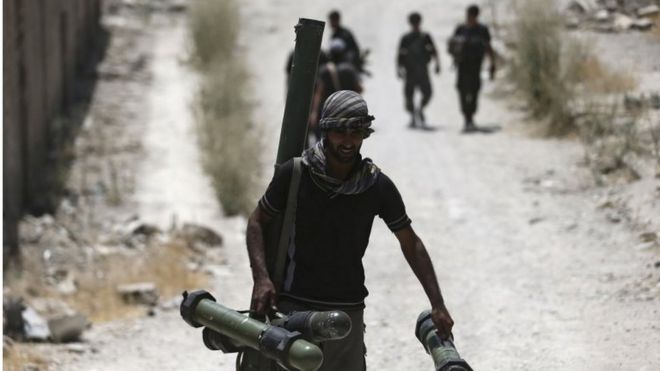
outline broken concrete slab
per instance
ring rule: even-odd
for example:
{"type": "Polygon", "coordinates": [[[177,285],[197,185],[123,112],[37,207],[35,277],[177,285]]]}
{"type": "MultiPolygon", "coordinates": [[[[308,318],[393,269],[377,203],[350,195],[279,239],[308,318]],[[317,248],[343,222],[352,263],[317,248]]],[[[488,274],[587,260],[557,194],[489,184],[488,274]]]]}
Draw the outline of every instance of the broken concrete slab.
{"type": "Polygon", "coordinates": [[[594,14],[594,19],[599,22],[606,22],[610,20],[610,15],[609,11],[605,9],[601,9],[594,14]]]}
{"type": "Polygon", "coordinates": [[[22,313],[22,318],[24,322],[24,332],[25,338],[29,340],[44,341],[48,340],[50,336],[50,331],[46,319],[36,312],[32,307],[26,306],[22,313]]]}
{"type": "Polygon", "coordinates": [[[187,241],[189,245],[201,243],[209,247],[220,247],[223,243],[223,237],[219,233],[208,227],[196,224],[189,223],[185,223],[179,232],[178,235],[187,241]]]}
{"type": "Polygon", "coordinates": [[[652,17],[657,16],[660,12],[660,6],[656,5],[648,5],[637,10],[637,15],[641,17],[652,17]]]}
{"type": "Polygon", "coordinates": [[[632,28],[637,30],[644,31],[648,30],[652,28],[654,24],[650,19],[646,18],[639,18],[641,19],[636,19],[633,23],[632,28]]]}
{"type": "Polygon", "coordinates": [[[633,18],[630,17],[626,15],[619,13],[615,13],[613,16],[614,19],[613,24],[615,30],[618,31],[626,31],[630,29],[633,25],[634,21],[633,18]]]}
{"type": "Polygon", "coordinates": [[[50,331],[50,339],[54,342],[60,343],[78,341],[86,328],[88,327],[89,323],[86,317],[80,313],[76,313],[71,315],[61,315],[48,320],[48,327],[50,331]]]}
{"type": "Polygon", "coordinates": [[[136,283],[117,286],[117,291],[125,302],[129,304],[138,304],[153,305],[157,304],[159,295],[155,284],[151,282],[143,282],[139,283],[136,283]]]}

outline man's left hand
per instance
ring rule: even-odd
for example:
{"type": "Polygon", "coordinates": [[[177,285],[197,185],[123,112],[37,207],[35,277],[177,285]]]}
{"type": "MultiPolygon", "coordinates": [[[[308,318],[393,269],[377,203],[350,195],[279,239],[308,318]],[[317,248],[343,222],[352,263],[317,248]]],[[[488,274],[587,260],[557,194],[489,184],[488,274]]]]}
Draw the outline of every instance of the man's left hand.
{"type": "Polygon", "coordinates": [[[431,314],[433,322],[441,338],[444,340],[450,339],[452,336],[452,330],[454,322],[447,310],[446,307],[443,306],[439,307],[434,307],[431,314]]]}

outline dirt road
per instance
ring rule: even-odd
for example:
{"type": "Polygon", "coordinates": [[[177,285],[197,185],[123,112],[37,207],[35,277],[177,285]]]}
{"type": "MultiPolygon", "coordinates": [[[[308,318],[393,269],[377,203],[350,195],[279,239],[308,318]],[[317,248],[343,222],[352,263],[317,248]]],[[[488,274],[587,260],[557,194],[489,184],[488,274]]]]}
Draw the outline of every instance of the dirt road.
{"type": "MultiPolygon", "coordinates": [[[[390,3],[340,0],[332,5],[344,11],[344,22],[353,30],[362,46],[372,49],[369,67],[375,77],[365,80],[365,96],[375,117],[376,134],[366,141],[362,152],[382,168],[399,187],[415,229],[425,243],[433,259],[449,310],[454,315],[456,344],[475,370],[656,370],[660,365],[659,295],[636,289],[654,268],[648,266],[657,252],[636,250],[638,232],[625,222],[609,222],[606,210],[599,209],[603,191],[593,188],[587,170],[577,165],[583,153],[578,143],[567,140],[536,139],[524,131],[524,115],[507,106],[507,99],[497,99],[493,84],[486,85],[477,120],[483,124],[500,124],[504,130],[492,135],[460,135],[461,123],[449,60],[443,52],[443,73],[434,79],[434,97],[426,115],[436,131],[407,130],[400,82],[395,77],[394,56],[399,37],[407,28],[405,18],[409,11],[418,10],[425,16],[423,27],[431,32],[439,49],[444,50],[446,37],[461,18],[468,1],[413,1],[390,3]]],[[[368,368],[376,370],[430,370],[433,364],[413,335],[417,313],[430,306],[399,250],[395,239],[380,221],[376,221],[365,262],[369,292],[366,309],[368,368]]],[[[61,364],[61,370],[232,369],[233,358],[203,350],[200,333],[185,326],[175,311],[159,312],[156,317],[95,327],[86,337],[95,349],[61,364]]],[[[309,1],[241,1],[244,24],[242,39],[254,77],[256,108],[254,117],[274,133],[279,132],[284,100],[284,62],[294,39],[293,26],[298,17],[324,19],[330,7],[309,1]]],[[[138,200],[144,210],[155,204],[152,222],[159,223],[177,207],[179,215],[218,226],[226,237],[227,266],[218,269],[214,293],[230,307],[246,308],[251,285],[243,240],[244,220],[220,218],[211,205],[202,216],[185,214],[201,203],[216,205],[209,192],[203,191],[205,179],[195,164],[155,156],[180,182],[155,181],[157,175],[143,180],[144,190],[155,183],[160,191],[138,200]],[[201,197],[182,206],[163,194],[193,194],[201,197]]],[[[157,113],[148,124],[147,139],[165,123],[165,116],[183,120],[177,135],[169,135],[172,148],[188,148],[194,140],[184,125],[192,126],[182,90],[192,89],[183,65],[173,62],[184,53],[183,24],[180,20],[160,29],[154,39],[154,95],[151,111],[157,113]]],[[[277,135],[269,135],[272,140],[267,164],[274,158],[277,135]]],[[[146,145],[148,154],[164,150],[146,145]]]]}

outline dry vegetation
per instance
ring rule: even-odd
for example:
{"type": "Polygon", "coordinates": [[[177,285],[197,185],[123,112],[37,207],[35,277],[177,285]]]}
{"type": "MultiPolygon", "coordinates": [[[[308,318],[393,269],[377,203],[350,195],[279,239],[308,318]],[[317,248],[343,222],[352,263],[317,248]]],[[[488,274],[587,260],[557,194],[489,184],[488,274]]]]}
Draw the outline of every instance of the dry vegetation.
{"type": "Polygon", "coordinates": [[[248,102],[248,76],[243,58],[237,46],[239,16],[236,4],[230,0],[217,1],[201,0],[193,3],[190,16],[190,36],[192,40],[191,60],[202,76],[201,82],[194,107],[197,121],[199,142],[203,152],[205,171],[211,175],[216,194],[227,215],[246,214],[255,206],[256,186],[261,166],[261,131],[251,120],[251,108],[248,102]]]}
{"type": "Polygon", "coordinates": [[[76,291],[70,294],[58,292],[57,287],[44,281],[51,269],[41,258],[41,254],[23,253],[21,270],[4,272],[5,286],[9,288],[13,296],[24,296],[29,305],[31,298],[62,300],[74,309],[85,315],[93,322],[102,322],[145,314],[145,307],[124,302],[117,291],[119,285],[140,282],[153,282],[156,286],[160,297],[165,299],[178,295],[185,289],[204,286],[207,281],[206,276],[200,272],[189,269],[186,264],[200,257],[182,242],[174,241],[145,247],[146,251],[137,251],[130,253],[117,253],[95,256],[85,269],[76,269],[74,280],[76,284],[76,291]]]}
{"type": "Polygon", "coordinates": [[[601,63],[590,44],[572,37],[564,31],[562,15],[552,0],[540,0],[518,1],[512,0],[512,7],[515,16],[507,42],[513,46],[509,72],[509,77],[536,117],[548,119],[548,134],[561,135],[573,132],[576,128],[576,117],[590,114],[584,109],[592,106],[586,101],[608,95],[625,93],[635,88],[637,84],[635,77],[628,73],[616,71],[601,63]]]}
{"type": "Polygon", "coordinates": [[[100,322],[144,314],[144,308],[124,302],[117,292],[116,286],[138,282],[152,282],[157,286],[160,297],[167,299],[179,294],[184,290],[193,287],[203,287],[207,280],[202,273],[189,270],[186,265],[193,255],[182,243],[172,242],[159,246],[151,247],[145,254],[137,259],[123,255],[112,255],[99,262],[94,272],[86,272],[79,281],[78,291],[66,300],[70,305],[83,313],[88,313],[92,321],[100,322]]]}
{"type": "Polygon", "coordinates": [[[541,123],[545,123],[544,131],[549,135],[564,135],[576,133],[585,144],[587,161],[592,168],[597,182],[601,183],[608,178],[631,180],[637,179],[639,175],[630,164],[631,159],[637,156],[654,155],[657,159],[657,141],[648,141],[649,135],[653,138],[657,128],[651,123],[644,124],[648,119],[647,107],[630,107],[626,102],[628,94],[637,88],[637,78],[629,71],[616,70],[600,61],[591,43],[575,38],[564,30],[563,17],[553,0],[531,0],[521,1],[511,0],[514,17],[508,36],[507,44],[512,46],[509,73],[509,79],[532,113],[541,123]]]}
{"type": "Polygon", "coordinates": [[[3,347],[3,370],[8,371],[23,371],[31,369],[45,369],[49,362],[48,360],[38,354],[37,350],[30,346],[31,345],[16,343],[12,343],[11,345],[3,347]]]}

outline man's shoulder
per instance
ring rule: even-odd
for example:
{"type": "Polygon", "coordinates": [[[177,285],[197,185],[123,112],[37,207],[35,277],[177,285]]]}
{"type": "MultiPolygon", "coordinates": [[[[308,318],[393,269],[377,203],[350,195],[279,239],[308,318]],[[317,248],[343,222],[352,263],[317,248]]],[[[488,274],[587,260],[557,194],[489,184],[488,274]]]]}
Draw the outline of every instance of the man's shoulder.
{"type": "Polygon", "coordinates": [[[403,34],[401,38],[402,42],[407,42],[414,38],[415,34],[415,33],[411,31],[403,34]]]}
{"type": "Polygon", "coordinates": [[[293,158],[281,163],[283,164],[276,165],[275,170],[275,174],[274,178],[282,179],[286,179],[286,180],[290,179],[293,172],[294,163],[294,159],[293,158]]]}
{"type": "Polygon", "coordinates": [[[335,37],[346,38],[352,38],[352,32],[348,29],[340,25],[334,35],[335,37]]]}
{"type": "Polygon", "coordinates": [[[464,33],[467,28],[467,26],[463,23],[456,25],[454,32],[455,35],[464,33]]]}
{"type": "Polygon", "coordinates": [[[397,189],[394,183],[390,177],[382,171],[380,171],[378,175],[377,179],[375,183],[375,187],[380,194],[385,194],[389,192],[393,189],[397,189]]]}
{"type": "Polygon", "coordinates": [[[476,27],[477,27],[477,31],[481,34],[488,34],[490,33],[489,28],[486,24],[480,23],[478,23],[476,27]]]}

